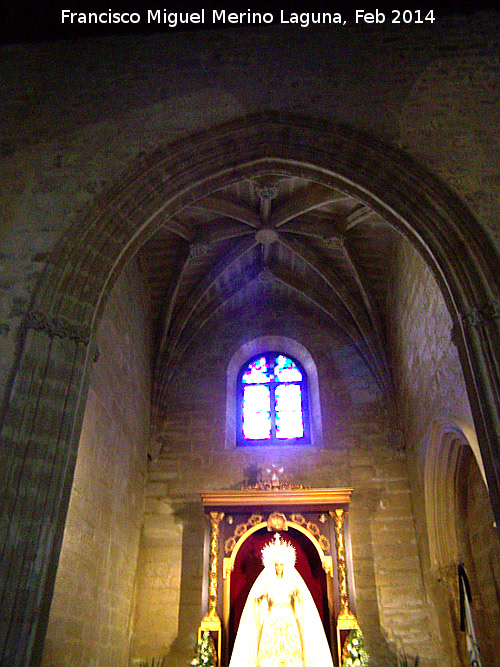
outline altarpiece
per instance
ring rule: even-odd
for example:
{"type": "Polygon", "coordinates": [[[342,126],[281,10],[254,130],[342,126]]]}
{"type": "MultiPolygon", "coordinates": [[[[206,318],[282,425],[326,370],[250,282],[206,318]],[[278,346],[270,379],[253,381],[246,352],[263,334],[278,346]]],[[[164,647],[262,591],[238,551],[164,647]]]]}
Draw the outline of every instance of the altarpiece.
{"type": "Polygon", "coordinates": [[[201,622],[199,633],[208,630],[213,638],[220,666],[226,667],[229,663],[242,611],[251,587],[262,569],[261,552],[263,547],[277,532],[295,547],[297,569],[307,585],[315,602],[331,647],[334,663],[339,664],[343,643],[349,631],[359,627],[356,619],[348,513],[352,488],[321,488],[317,489],[293,488],[280,482],[276,476],[274,482],[238,491],[203,491],[201,495],[207,521],[206,548],[208,559],[204,583],[207,611],[201,622]]]}

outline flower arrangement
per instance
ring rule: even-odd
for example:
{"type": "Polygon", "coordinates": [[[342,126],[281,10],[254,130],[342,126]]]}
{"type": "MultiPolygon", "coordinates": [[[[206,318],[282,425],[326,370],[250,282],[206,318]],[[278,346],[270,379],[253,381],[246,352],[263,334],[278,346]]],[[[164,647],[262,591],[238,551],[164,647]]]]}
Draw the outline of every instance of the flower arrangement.
{"type": "Polygon", "coordinates": [[[152,657],[151,664],[148,659],[147,661],[141,660],[140,663],[140,667],[163,667],[164,659],[165,658],[159,658],[156,662],[154,657],[153,659],[152,657]]]}
{"type": "Polygon", "coordinates": [[[365,667],[368,663],[368,655],[364,647],[364,640],[363,633],[358,629],[354,629],[350,631],[344,645],[342,656],[342,667],[365,667]]]}
{"type": "Polygon", "coordinates": [[[419,663],[419,656],[414,657],[412,663],[410,660],[407,656],[405,652],[403,652],[402,657],[401,655],[398,659],[398,667],[418,667],[419,663]]]}
{"type": "Polygon", "coordinates": [[[213,640],[208,630],[204,630],[200,639],[195,648],[195,657],[191,660],[190,665],[194,667],[215,667],[216,663],[216,653],[213,640]]]}

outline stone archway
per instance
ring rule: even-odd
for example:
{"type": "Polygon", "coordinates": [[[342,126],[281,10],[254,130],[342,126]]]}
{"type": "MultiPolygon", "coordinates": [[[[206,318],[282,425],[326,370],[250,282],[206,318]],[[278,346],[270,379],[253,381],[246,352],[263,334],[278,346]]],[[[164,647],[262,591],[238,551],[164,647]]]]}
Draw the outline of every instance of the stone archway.
{"type": "Polygon", "coordinates": [[[464,448],[470,449],[474,454],[478,468],[484,477],[484,471],[474,432],[463,423],[451,423],[441,420],[437,420],[432,426],[428,439],[425,466],[425,495],[426,517],[431,571],[435,571],[438,578],[447,577],[450,570],[455,577],[459,556],[459,532],[456,501],[460,463],[464,448]]]}
{"type": "Polygon", "coordinates": [[[137,159],[128,171],[90,207],[85,216],[61,239],[50,258],[38,286],[32,308],[25,321],[22,353],[2,428],[2,438],[9,453],[2,486],[5,538],[2,572],[5,639],[0,651],[4,662],[14,666],[36,664],[36,647],[43,639],[71,485],[79,433],[94,352],[93,340],[107,296],[124,266],[146,240],[178,210],[230,182],[269,173],[301,176],[346,192],[363,201],[407,237],[432,268],[454,322],[454,339],[459,349],[494,510],[500,526],[500,488],[498,454],[500,431],[500,360],[497,343],[500,333],[498,259],[487,236],[459,199],[429,173],[400,152],[367,135],[344,126],[287,114],[268,113],[232,122],[137,159]]]}
{"type": "Polygon", "coordinates": [[[442,647],[448,646],[447,653],[455,658],[453,664],[462,665],[467,654],[464,635],[460,630],[460,619],[458,573],[459,564],[464,565],[473,583],[474,614],[480,646],[484,660],[491,651],[491,639],[496,633],[495,622],[490,619],[497,617],[498,598],[492,593],[496,586],[493,563],[498,557],[498,546],[492,538],[492,513],[489,504],[483,469],[473,429],[462,423],[453,423],[437,420],[433,425],[429,434],[425,467],[425,503],[430,562],[428,575],[435,605],[441,609],[439,616],[442,647]],[[465,517],[474,517],[474,521],[466,522],[465,517]],[[481,582],[476,578],[479,571],[482,576],[481,582]],[[489,614],[489,623],[484,620],[489,614]]]}

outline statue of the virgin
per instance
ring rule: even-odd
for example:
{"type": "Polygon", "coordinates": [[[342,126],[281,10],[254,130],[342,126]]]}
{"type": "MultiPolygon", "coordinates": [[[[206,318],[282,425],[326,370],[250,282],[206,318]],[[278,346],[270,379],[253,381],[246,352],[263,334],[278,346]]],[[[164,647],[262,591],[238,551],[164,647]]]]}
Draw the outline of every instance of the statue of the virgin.
{"type": "Polygon", "coordinates": [[[229,667],[334,667],[329,646],[319,614],[311,594],[303,579],[295,567],[295,549],[290,543],[284,540],[276,533],[273,540],[262,549],[263,571],[259,574],[250,591],[242,613],[229,667]]]}

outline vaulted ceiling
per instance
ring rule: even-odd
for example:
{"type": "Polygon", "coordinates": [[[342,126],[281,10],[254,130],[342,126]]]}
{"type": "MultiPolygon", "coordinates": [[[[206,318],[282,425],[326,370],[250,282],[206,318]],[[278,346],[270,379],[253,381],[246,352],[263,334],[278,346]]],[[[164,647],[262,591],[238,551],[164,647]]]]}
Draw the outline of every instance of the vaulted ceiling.
{"type": "Polygon", "coordinates": [[[160,387],[167,382],[179,359],[203,328],[224,309],[248,303],[271,284],[286,300],[341,329],[357,348],[382,388],[390,393],[391,385],[386,346],[387,289],[391,276],[391,260],[399,233],[363,203],[344,193],[304,179],[270,174],[268,177],[234,183],[187,207],[168,221],[142,248],[139,256],[140,264],[148,279],[155,318],[155,385],[160,387]]]}

